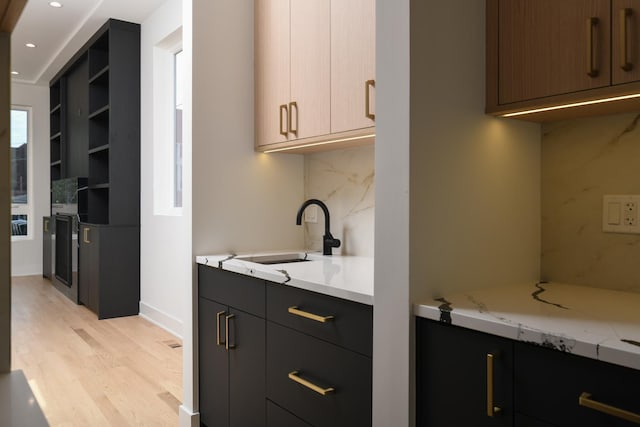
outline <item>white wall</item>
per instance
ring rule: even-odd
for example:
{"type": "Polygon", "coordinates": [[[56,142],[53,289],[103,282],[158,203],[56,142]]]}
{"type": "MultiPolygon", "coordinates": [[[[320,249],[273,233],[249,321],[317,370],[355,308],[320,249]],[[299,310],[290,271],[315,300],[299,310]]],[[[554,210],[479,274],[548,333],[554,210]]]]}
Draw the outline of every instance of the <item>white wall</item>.
{"type": "MultiPolygon", "coordinates": [[[[284,154],[267,155],[254,152],[253,25],[253,0],[185,1],[184,18],[185,52],[191,48],[188,34],[192,31],[192,112],[185,112],[186,117],[192,114],[192,175],[187,179],[192,180],[192,222],[193,255],[292,248],[303,246],[303,228],[295,225],[295,214],[304,197],[303,156],[284,154]]],[[[197,349],[194,345],[197,332],[195,328],[187,335],[185,327],[184,348],[184,395],[180,421],[182,426],[193,425],[195,417],[188,417],[197,411],[197,349]]],[[[193,299],[186,317],[195,318],[196,275],[190,295],[193,299]]]]}
{"type": "Polygon", "coordinates": [[[182,255],[191,249],[191,236],[187,228],[190,218],[181,212],[169,208],[170,197],[161,198],[167,206],[158,207],[159,190],[171,195],[170,180],[164,179],[171,175],[170,160],[173,147],[173,49],[180,40],[180,29],[182,25],[182,0],[168,0],[143,22],[141,28],[141,268],[141,291],[140,314],[180,337],[185,319],[186,292],[191,282],[191,265],[182,255]],[[163,163],[157,159],[167,159],[163,163]]]}
{"type": "Polygon", "coordinates": [[[20,106],[31,107],[31,119],[30,126],[32,144],[28,149],[30,158],[28,165],[28,187],[31,209],[28,219],[29,235],[24,238],[20,237],[12,242],[12,251],[11,274],[14,276],[42,274],[42,216],[48,216],[50,212],[49,137],[49,90],[47,86],[13,83],[11,89],[11,106],[20,106]]]}
{"type": "Polygon", "coordinates": [[[374,426],[412,425],[414,421],[414,320],[410,314],[411,303],[434,297],[442,292],[535,281],[539,279],[540,226],[540,125],[489,117],[484,114],[485,82],[485,3],[474,0],[439,1],[409,0],[377,0],[377,45],[376,240],[374,334],[374,426]]]}

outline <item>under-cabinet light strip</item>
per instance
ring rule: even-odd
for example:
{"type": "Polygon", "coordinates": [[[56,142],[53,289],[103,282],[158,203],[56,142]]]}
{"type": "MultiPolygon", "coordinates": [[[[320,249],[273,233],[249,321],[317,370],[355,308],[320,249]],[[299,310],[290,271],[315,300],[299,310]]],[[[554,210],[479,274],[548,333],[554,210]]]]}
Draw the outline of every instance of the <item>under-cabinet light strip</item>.
{"type": "Polygon", "coordinates": [[[501,117],[511,117],[542,112],[550,111],[567,108],[590,105],[609,102],[616,101],[631,99],[636,98],[640,98],[640,93],[635,93],[635,94],[606,98],[588,101],[579,102],[554,106],[535,109],[505,114],[501,117]]]}
{"type": "Polygon", "coordinates": [[[301,146],[295,146],[280,148],[273,149],[264,151],[265,154],[271,153],[291,150],[310,147],[330,144],[349,141],[364,139],[372,137],[375,137],[375,133],[369,134],[360,136],[345,138],[338,139],[327,141],[308,144],[301,146]]]}

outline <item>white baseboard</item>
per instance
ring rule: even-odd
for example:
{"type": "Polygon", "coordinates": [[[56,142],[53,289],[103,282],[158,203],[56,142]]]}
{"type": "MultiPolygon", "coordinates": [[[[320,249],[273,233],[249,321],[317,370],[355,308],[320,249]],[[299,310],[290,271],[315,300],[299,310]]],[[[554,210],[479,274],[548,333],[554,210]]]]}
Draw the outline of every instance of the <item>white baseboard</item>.
{"type": "Polygon", "coordinates": [[[139,315],[154,324],[164,329],[173,335],[182,340],[182,335],[183,325],[182,321],[142,301],[140,303],[140,311],[139,315]]]}
{"type": "Polygon", "coordinates": [[[179,427],[200,427],[200,415],[198,412],[194,413],[188,408],[187,409],[184,405],[180,405],[179,410],[179,427]]]}
{"type": "Polygon", "coordinates": [[[11,276],[15,277],[32,276],[42,276],[42,264],[34,264],[32,265],[21,265],[17,267],[12,266],[11,272],[11,276]]]}

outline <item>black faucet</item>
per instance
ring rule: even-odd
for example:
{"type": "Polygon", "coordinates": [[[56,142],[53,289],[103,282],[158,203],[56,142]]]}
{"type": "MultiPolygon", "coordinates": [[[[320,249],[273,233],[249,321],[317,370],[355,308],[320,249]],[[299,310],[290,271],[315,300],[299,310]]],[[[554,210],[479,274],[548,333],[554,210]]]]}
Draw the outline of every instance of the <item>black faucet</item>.
{"type": "Polygon", "coordinates": [[[296,219],[296,224],[301,226],[302,220],[302,216],[304,211],[309,205],[314,204],[318,205],[322,209],[324,213],[325,221],[325,233],[323,237],[323,255],[332,255],[332,248],[336,248],[340,247],[341,243],[339,239],[335,239],[332,235],[330,231],[330,216],[329,211],[326,205],[321,201],[317,199],[309,199],[302,204],[298,211],[296,219]]]}

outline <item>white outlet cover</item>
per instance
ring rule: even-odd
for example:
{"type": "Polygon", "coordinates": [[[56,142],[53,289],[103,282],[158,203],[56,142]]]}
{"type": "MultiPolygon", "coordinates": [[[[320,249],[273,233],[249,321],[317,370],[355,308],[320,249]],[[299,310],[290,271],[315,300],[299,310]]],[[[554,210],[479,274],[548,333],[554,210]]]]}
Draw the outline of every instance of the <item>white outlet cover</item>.
{"type": "Polygon", "coordinates": [[[305,209],[304,218],[305,222],[310,223],[317,223],[318,208],[314,205],[310,205],[305,209]]]}
{"type": "Polygon", "coordinates": [[[640,234],[640,220],[638,212],[640,208],[640,195],[605,195],[603,198],[602,223],[602,227],[604,232],[632,234],[640,234]]]}

